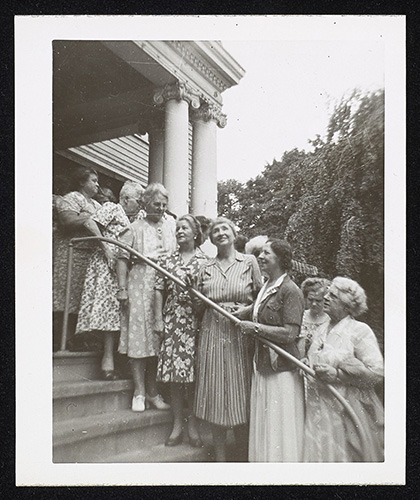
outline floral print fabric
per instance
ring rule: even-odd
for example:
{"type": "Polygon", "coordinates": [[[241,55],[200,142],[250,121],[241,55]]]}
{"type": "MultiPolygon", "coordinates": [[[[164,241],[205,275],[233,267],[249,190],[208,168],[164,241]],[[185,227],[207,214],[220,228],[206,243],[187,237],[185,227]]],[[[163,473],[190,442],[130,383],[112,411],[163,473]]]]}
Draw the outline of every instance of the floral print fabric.
{"type": "MultiPolygon", "coordinates": [[[[116,297],[118,287],[115,269],[110,269],[104,255],[102,249],[97,249],[90,259],[85,280],[76,330],[76,334],[87,331],[120,331],[120,304],[116,297]]],[[[121,232],[129,226],[130,222],[122,206],[108,201],[100,208],[92,218],[99,226],[102,231],[103,236],[113,239],[117,239],[121,232]]],[[[114,245],[106,244],[116,254],[119,248],[114,245]]]]}
{"type": "MultiPolygon", "coordinates": [[[[90,236],[82,227],[71,230],[63,226],[60,222],[59,217],[61,213],[68,211],[72,211],[84,221],[90,216],[94,215],[101,206],[98,202],[93,199],[89,200],[83,196],[80,192],[76,191],[67,194],[62,197],[55,197],[55,209],[58,216],[56,231],[54,232],[53,249],[53,311],[64,311],[67,270],[69,240],[74,237],[90,236]]],[[[89,259],[95,249],[95,245],[91,243],[81,242],[74,245],[74,252],[71,289],[70,296],[69,313],[78,313],[80,301],[82,293],[84,280],[89,259]]]]}
{"type": "MultiPolygon", "coordinates": [[[[192,383],[195,379],[195,361],[196,339],[198,320],[193,311],[192,303],[189,293],[178,286],[168,278],[158,273],[155,288],[166,293],[166,298],[163,309],[164,335],[159,356],[157,377],[160,382],[192,383]]],[[[187,264],[184,263],[178,251],[165,259],[160,263],[164,269],[185,282],[187,276],[194,279],[197,275],[200,266],[208,259],[200,249],[196,249],[195,254],[187,264]]]]}
{"type": "MultiPolygon", "coordinates": [[[[154,330],[154,301],[156,270],[136,259],[131,259],[129,264],[128,289],[128,305],[122,309],[121,320],[121,331],[119,347],[119,352],[137,359],[159,355],[161,340],[154,330]]],[[[156,261],[175,251],[176,246],[175,231],[175,220],[164,217],[159,225],[151,224],[145,219],[135,221],[120,236],[120,241],[147,257],[156,261]]],[[[118,252],[118,257],[130,259],[129,253],[121,248],[118,252]]]]}

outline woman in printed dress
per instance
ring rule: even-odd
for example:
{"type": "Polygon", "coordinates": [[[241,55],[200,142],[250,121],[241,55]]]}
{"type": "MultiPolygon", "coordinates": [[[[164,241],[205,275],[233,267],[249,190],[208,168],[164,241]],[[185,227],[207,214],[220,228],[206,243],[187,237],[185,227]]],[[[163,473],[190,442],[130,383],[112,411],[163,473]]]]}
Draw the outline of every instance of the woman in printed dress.
{"type": "Polygon", "coordinates": [[[306,410],[304,456],[305,462],[340,462],[383,461],[383,407],[375,391],[375,384],[383,380],[383,359],[376,337],[368,325],[355,319],[367,310],[365,291],[356,282],[347,278],[335,277],[325,297],[325,311],[331,317],[328,327],[324,332],[313,339],[308,352],[309,365],[315,370],[317,377],[335,387],[349,402],[359,418],[366,432],[366,447],[370,456],[364,456],[357,430],[340,403],[327,388],[308,376],[306,410]]]}
{"type": "MultiPolygon", "coordinates": [[[[157,274],[155,289],[155,313],[156,331],[163,332],[163,339],[159,356],[157,381],[170,384],[171,406],[174,417],[173,430],[164,445],[169,446],[175,446],[181,443],[183,439],[184,414],[183,409],[184,394],[186,393],[188,404],[188,434],[190,444],[195,447],[202,446],[197,427],[196,418],[192,411],[194,398],[196,337],[198,326],[198,319],[194,313],[192,301],[188,292],[181,289],[174,282],[160,274],[157,274]]],[[[199,247],[202,237],[200,224],[193,215],[184,215],[176,221],[176,236],[179,247],[172,255],[164,259],[161,263],[162,267],[185,282],[190,283],[196,278],[199,268],[208,259],[199,247]]]]}
{"type": "MultiPolygon", "coordinates": [[[[212,308],[205,308],[202,320],[197,351],[197,365],[195,411],[197,417],[211,424],[216,461],[226,462],[226,445],[227,429],[233,427],[237,444],[246,447],[248,439],[249,401],[251,374],[249,345],[249,339],[243,336],[238,328],[226,318],[212,308]]],[[[261,285],[261,275],[255,256],[238,253],[233,246],[237,235],[235,227],[231,221],[222,216],[213,221],[210,227],[210,239],[217,248],[217,256],[204,264],[198,273],[197,286],[199,291],[228,311],[233,312],[240,307],[252,303],[256,296],[261,285]]]]}
{"type": "MultiPolygon", "coordinates": [[[[119,288],[117,296],[122,305],[120,341],[118,351],[129,356],[134,385],[134,393],[132,403],[132,411],[143,412],[147,404],[151,404],[158,409],[167,410],[169,407],[158,392],[156,379],[157,365],[157,357],[160,351],[161,338],[155,330],[154,305],[156,271],[120,248],[118,255],[117,270],[118,284],[119,288]]],[[[143,201],[146,212],[146,216],[133,222],[129,228],[122,232],[119,240],[148,258],[156,261],[174,252],[176,248],[175,227],[175,220],[166,214],[168,199],[168,192],[160,183],[152,183],[147,186],[143,195],[143,201]]]]}
{"type": "MultiPolygon", "coordinates": [[[[120,330],[120,304],[117,299],[118,287],[115,269],[115,260],[111,261],[111,267],[109,264],[102,249],[97,249],[90,259],[86,275],[76,330],[76,334],[87,332],[100,332],[104,341],[104,351],[101,365],[103,379],[108,380],[116,380],[118,377],[114,369],[114,346],[116,337],[120,330]]],[[[105,202],[92,217],[101,230],[103,236],[109,238],[117,240],[120,234],[130,225],[130,221],[138,214],[141,204],[143,189],[140,184],[132,181],[127,181],[120,190],[119,203],[105,202]]],[[[111,244],[105,243],[116,259],[119,248],[111,244]]]]}
{"type": "MultiPolygon", "coordinates": [[[[61,197],[55,197],[55,208],[57,216],[57,226],[54,234],[53,251],[53,309],[55,317],[55,322],[57,329],[59,321],[58,315],[62,316],[64,310],[69,242],[71,238],[95,235],[100,237],[101,233],[98,226],[92,217],[101,206],[94,198],[99,189],[98,178],[96,171],[90,168],[78,167],[74,174],[74,179],[76,190],[68,193],[61,197]]],[[[69,324],[75,327],[82,293],[84,280],[90,256],[98,245],[90,242],[78,242],[74,247],[73,268],[69,307],[69,324]]],[[[110,249],[103,243],[99,243],[108,262],[112,261],[113,255],[110,249]]]]}

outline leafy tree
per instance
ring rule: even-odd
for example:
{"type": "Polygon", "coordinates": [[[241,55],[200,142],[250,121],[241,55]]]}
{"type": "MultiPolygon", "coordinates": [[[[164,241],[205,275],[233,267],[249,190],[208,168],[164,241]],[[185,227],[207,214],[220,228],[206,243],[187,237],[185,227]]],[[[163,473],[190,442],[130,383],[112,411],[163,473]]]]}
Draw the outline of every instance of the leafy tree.
{"type": "Polygon", "coordinates": [[[325,140],[319,135],[309,142],[313,148],[308,152],[295,149],[284,153],[280,161],[273,160],[272,164],[265,166],[261,174],[243,184],[233,180],[219,183],[219,212],[232,219],[246,236],[251,237],[259,234],[286,237],[293,247],[296,258],[317,266],[322,275],[330,277],[342,274],[358,281],[366,291],[369,301],[369,313],[366,319],[375,330],[381,341],[383,333],[384,211],[384,96],[383,90],[367,94],[356,90],[348,97],[343,99],[336,107],[331,115],[325,140]]]}

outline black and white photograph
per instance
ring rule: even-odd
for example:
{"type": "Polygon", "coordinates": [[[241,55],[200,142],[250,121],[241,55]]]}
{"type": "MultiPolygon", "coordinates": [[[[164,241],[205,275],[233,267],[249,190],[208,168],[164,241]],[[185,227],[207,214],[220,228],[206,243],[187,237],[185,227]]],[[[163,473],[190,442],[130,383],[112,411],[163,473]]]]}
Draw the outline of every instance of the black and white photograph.
{"type": "Polygon", "coordinates": [[[405,20],[403,16],[285,16],[16,16],[16,347],[16,483],[21,486],[158,485],[405,484],[405,286],[401,266],[405,258],[405,20]]]}

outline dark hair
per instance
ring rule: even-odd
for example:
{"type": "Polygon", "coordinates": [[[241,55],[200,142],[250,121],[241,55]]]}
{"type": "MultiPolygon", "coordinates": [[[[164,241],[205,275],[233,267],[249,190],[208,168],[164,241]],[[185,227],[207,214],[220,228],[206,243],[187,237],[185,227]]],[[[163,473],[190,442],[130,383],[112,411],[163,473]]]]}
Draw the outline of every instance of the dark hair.
{"type": "Polygon", "coordinates": [[[280,239],[269,239],[267,242],[270,246],[272,250],[278,258],[280,267],[283,271],[287,271],[291,269],[292,265],[292,250],[290,244],[286,240],[280,239]]]}
{"type": "Polygon", "coordinates": [[[236,238],[234,243],[235,249],[239,252],[244,253],[245,249],[245,246],[248,241],[248,239],[246,236],[239,234],[236,238]]]}
{"type": "Polygon", "coordinates": [[[88,167],[78,166],[73,173],[74,189],[79,190],[81,186],[83,186],[88,180],[91,175],[95,175],[98,176],[98,175],[97,171],[92,168],[88,167]]]}
{"type": "Polygon", "coordinates": [[[317,293],[320,291],[322,291],[324,295],[331,283],[328,279],[320,278],[314,277],[316,278],[308,278],[303,281],[301,285],[301,289],[305,298],[307,298],[308,294],[312,291],[312,292],[317,293]]]}
{"type": "Polygon", "coordinates": [[[203,236],[200,223],[197,219],[197,218],[190,214],[187,214],[182,216],[177,219],[177,222],[184,220],[189,224],[194,234],[194,246],[195,248],[201,245],[202,244],[203,236]]]}
{"type": "Polygon", "coordinates": [[[102,194],[106,197],[107,197],[110,202],[116,203],[117,200],[115,195],[111,188],[107,187],[103,187],[102,189],[101,187],[102,194]]]}
{"type": "Polygon", "coordinates": [[[203,215],[196,215],[195,217],[200,224],[201,228],[201,231],[204,233],[208,230],[212,221],[210,219],[203,215]]]}

